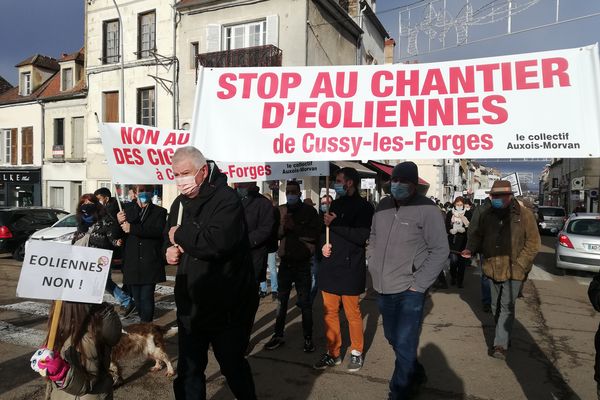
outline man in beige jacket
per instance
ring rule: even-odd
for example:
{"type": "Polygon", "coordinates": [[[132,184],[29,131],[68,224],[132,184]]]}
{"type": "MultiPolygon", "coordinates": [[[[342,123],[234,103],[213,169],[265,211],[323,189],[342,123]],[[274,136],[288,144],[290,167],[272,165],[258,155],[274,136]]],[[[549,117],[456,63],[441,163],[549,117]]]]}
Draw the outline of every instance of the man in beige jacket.
{"type": "Polygon", "coordinates": [[[541,245],[540,238],[534,215],[529,209],[520,205],[518,201],[514,198],[510,182],[501,180],[495,182],[489,193],[492,207],[481,215],[479,225],[470,233],[466,249],[462,252],[462,256],[468,258],[476,252],[484,254],[483,273],[491,280],[492,312],[496,319],[496,329],[492,357],[505,360],[515,315],[515,302],[521,287],[532,267],[534,259],[541,245]]]}

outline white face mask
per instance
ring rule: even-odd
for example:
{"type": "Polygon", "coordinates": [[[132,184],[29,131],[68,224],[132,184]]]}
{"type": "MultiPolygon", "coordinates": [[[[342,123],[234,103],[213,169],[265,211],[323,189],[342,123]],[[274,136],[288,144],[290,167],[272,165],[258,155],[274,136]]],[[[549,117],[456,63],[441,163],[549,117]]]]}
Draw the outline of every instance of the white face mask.
{"type": "Polygon", "coordinates": [[[196,184],[196,177],[202,168],[199,168],[195,175],[191,176],[191,175],[180,177],[176,177],[175,180],[178,190],[184,195],[188,197],[195,197],[199,191],[200,185],[196,184]]]}

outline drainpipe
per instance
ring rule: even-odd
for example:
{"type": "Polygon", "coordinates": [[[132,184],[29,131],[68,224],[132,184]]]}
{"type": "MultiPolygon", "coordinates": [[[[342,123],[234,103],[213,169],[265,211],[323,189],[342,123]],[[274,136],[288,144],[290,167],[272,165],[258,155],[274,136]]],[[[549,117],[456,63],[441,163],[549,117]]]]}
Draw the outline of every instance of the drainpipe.
{"type": "Polygon", "coordinates": [[[306,21],[305,26],[305,60],[304,65],[306,66],[310,65],[308,63],[308,46],[309,44],[308,33],[310,21],[309,20],[309,1],[311,0],[306,0],[306,4],[305,21],[306,21]]]}
{"type": "Polygon", "coordinates": [[[44,203],[45,195],[45,186],[42,173],[43,170],[44,160],[46,152],[45,145],[46,141],[45,140],[45,108],[44,103],[40,100],[37,101],[41,108],[41,146],[42,150],[40,168],[40,187],[41,205],[45,204],[44,203]]]}
{"type": "MultiPolygon", "coordinates": [[[[362,42],[363,33],[360,33],[357,39],[356,61],[356,65],[361,65],[362,59],[362,53],[363,49],[362,42]]],[[[363,22],[363,14],[367,7],[366,3],[363,7],[359,9],[359,25],[361,29],[364,33],[363,22]]]]}
{"type": "Polygon", "coordinates": [[[176,46],[177,42],[177,27],[178,23],[177,19],[180,14],[178,12],[175,7],[178,0],[173,0],[173,6],[172,4],[173,12],[173,76],[173,101],[172,105],[173,121],[173,129],[180,129],[178,119],[178,75],[179,65],[176,54],[177,48],[176,46]]]}
{"type": "Polygon", "coordinates": [[[118,6],[116,0],[112,0],[115,7],[117,11],[119,23],[119,31],[120,59],[120,74],[121,78],[120,87],[120,115],[119,122],[124,122],[124,114],[125,110],[124,105],[124,46],[123,27],[123,23],[120,11],[118,6]]]}

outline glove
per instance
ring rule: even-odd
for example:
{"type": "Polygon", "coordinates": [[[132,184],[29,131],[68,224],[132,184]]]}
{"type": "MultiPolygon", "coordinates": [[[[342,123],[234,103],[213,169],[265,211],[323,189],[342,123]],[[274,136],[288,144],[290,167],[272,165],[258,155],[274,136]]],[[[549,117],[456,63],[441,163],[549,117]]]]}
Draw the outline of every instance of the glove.
{"type": "Polygon", "coordinates": [[[33,355],[30,360],[30,365],[33,370],[38,373],[45,378],[47,372],[46,368],[39,365],[40,361],[49,358],[53,358],[54,354],[52,350],[45,348],[39,348],[33,355]]]}
{"type": "Polygon", "coordinates": [[[70,368],[69,364],[63,359],[59,356],[53,357],[55,358],[48,357],[38,362],[39,368],[45,368],[47,372],[46,374],[49,379],[55,382],[61,386],[70,368]]]}

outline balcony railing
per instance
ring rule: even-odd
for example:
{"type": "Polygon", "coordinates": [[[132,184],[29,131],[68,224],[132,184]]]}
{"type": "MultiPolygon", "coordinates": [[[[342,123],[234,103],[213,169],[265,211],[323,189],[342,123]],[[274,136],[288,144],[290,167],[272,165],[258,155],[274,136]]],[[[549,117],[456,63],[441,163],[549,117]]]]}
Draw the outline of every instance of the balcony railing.
{"type": "Polygon", "coordinates": [[[238,49],[200,54],[197,56],[199,64],[205,67],[259,67],[282,66],[282,50],[272,45],[265,45],[263,46],[258,46],[238,49]]]}

